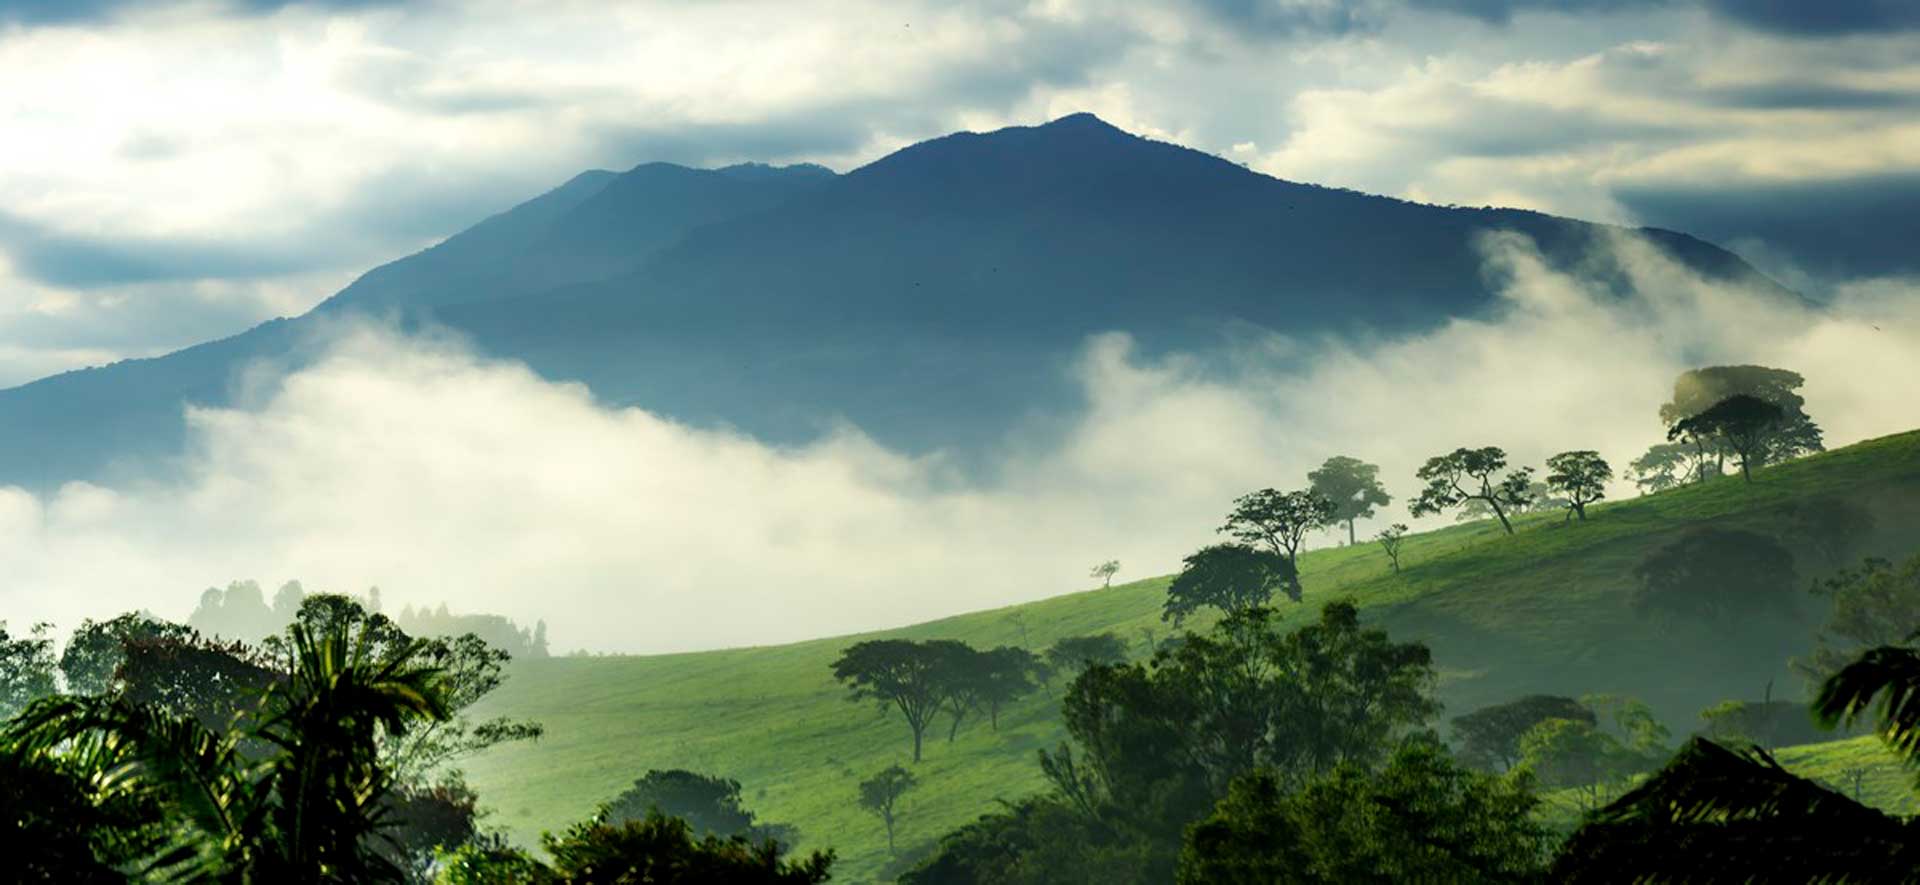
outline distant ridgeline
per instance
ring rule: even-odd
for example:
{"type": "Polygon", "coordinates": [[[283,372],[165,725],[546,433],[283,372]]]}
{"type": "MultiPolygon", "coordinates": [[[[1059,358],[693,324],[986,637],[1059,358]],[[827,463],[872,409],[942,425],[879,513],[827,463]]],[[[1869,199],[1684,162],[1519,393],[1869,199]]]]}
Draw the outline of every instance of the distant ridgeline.
{"type": "MultiPolygon", "coordinates": [[[[188,625],[208,636],[251,642],[282,632],[291,621],[308,593],[299,581],[289,581],[277,590],[269,603],[258,581],[234,581],[224,589],[211,587],[202,592],[198,605],[188,619],[188,625]]],[[[501,615],[478,613],[453,614],[444,602],[434,609],[406,607],[392,617],[395,624],[409,635],[424,637],[457,636],[472,633],[493,647],[507,651],[516,658],[543,658],[549,655],[546,624],[541,619],[530,630],[501,615]]],[[[363,595],[349,595],[371,612],[382,613],[381,591],[376,586],[363,595]]]]}

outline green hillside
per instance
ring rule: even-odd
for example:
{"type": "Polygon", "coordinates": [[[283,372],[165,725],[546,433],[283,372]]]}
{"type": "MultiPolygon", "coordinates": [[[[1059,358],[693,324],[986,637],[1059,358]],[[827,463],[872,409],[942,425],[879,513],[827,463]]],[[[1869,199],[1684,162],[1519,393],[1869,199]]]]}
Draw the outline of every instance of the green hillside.
{"type": "MultiPolygon", "coordinates": [[[[1626,607],[1634,568],[1651,551],[1690,530],[1707,525],[1765,532],[1793,551],[1800,583],[1832,570],[1832,558],[1803,536],[1794,507],[1818,498],[1839,497],[1869,507],[1876,526],[1846,558],[1915,550],[1920,538],[1920,431],[1877,440],[1763,471],[1750,486],[1735,477],[1595,508],[1588,523],[1565,523],[1558,514],[1525,517],[1511,539],[1490,522],[1458,526],[1407,538],[1398,576],[1373,545],[1312,551],[1304,556],[1305,602],[1283,608],[1288,619],[1306,621],[1330,598],[1353,597],[1397,638],[1425,640],[1435,649],[1448,716],[1532,691],[1628,693],[1649,701],[1679,734],[1693,730],[1698,709],[1725,698],[1794,697],[1802,688],[1785,659],[1804,650],[1819,615],[1810,604],[1800,620],[1749,618],[1732,627],[1691,626],[1642,620],[1626,607]]],[[[649,768],[686,768],[730,776],[742,782],[747,804],[765,819],[799,825],[804,848],[833,846],[841,855],[836,881],[869,881],[887,862],[883,831],[852,804],[857,780],[908,756],[906,726],[866,704],[850,704],[827,670],[841,648],[863,638],[956,638],[981,646],[1022,643],[1036,649],[1067,635],[1113,630],[1144,655],[1147,630],[1167,636],[1158,614],[1167,578],[1159,578],[889,631],[779,646],[663,656],[579,657],[524,662],[480,713],[534,717],[545,723],[549,734],[537,744],[498,749],[470,765],[469,776],[502,825],[523,840],[582,817],[649,768]]],[[[1040,694],[1003,715],[998,733],[970,721],[949,746],[943,721],[930,730],[926,759],[914,769],[923,789],[909,795],[899,831],[903,852],[1041,785],[1033,751],[1060,741],[1056,700],[1040,694]]]]}

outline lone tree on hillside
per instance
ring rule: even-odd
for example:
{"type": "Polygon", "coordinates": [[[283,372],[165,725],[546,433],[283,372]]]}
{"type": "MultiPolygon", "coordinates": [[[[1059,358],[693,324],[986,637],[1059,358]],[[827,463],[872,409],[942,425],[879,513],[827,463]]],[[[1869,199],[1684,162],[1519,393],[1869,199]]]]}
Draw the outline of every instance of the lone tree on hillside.
{"type": "Polygon", "coordinates": [[[1307,473],[1312,490],[1333,503],[1332,521],[1345,523],[1349,531],[1349,545],[1356,543],[1355,519],[1373,517],[1375,507],[1387,505],[1392,499],[1378,480],[1379,467],[1345,455],[1329,458],[1320,468],[1307,473]]]}
{"type": "Polygon", "coordinates": [[[894,836],[900,798],[917,784],[912,773],[895,764],[859,784],[859,805],[882,820],[886,830],[890,855],[896,852],[894,836]]]}
{"type": "Polygon", "coordinates": [[[1704,411],[1676,423],[1669,431],[1669,439],[1686,438],[1717,441],[1721,448],[1737,457],[1744,481],[1751,482],[1751,468],[1766,463],[1773,436],[1788,418],[1780,406],[1755,396],[1737,394],[1720,401],[1704,411]]]}
{"type": "Polygon", "coordinates": [[[1587,505],[1605,497],[1605,484],[1614,477],[1610,466],[1597,452],[1589,450],[1575,450],[1554,455],[1547,459],[1548,475],[1545,482],[1550,489],[1565,495],[1570,516],[1576,515],[1585,522],[1587,505]]]}
{"type": "Polygon", "coordinates": [[[1433,457],[1417,472],[1417,477],[1428,484],[1409,508],[1414,516],[1433,514],[1474,501],[1485,503],[1500,521],[1507,534],[1514,534],[1507,510],[1525,508],[1534,499],[1529,490],[1532,468],[1522,467],[1498,477],[1506,465],[1506,453],[1497,446],[1473,449],[1461,448],[1451,453],[1433,457]]]}
{"type": "Polygon", "coordinates": [[[1290,597],[1299,599],[1298,555],[1308,532],[1330,525],[1336,509],[1335,503],[1312,489],[1283,492],[1268,488],[1237,498],[1226,522],[1218,531],[1229,535],[1245,544],[1284,556],[1294,572],[1287,578],[1290,597]]]}
{"type": "Polygon", "coordinates": [[[1220,544],[1207,547],[1187,557],[1182,570],[1169,586],[1162,617],[1178,626],[1190,615],[1204,607],[1212,607],[1229,614],[1268,604],[1276,589],[1283,589],[1296,603],[1300,599],[1294,564],[1283,554],[1243,544],[1220,544]]]}
{"type": "Polygon", "coordinates": [[[1399,551],[1409,527],[1404,524],[1396,523],[1379,532],[1375,537],[1389,559],[1394,573],[1398,574],[1400,570],[1399,551]]]}
{"type": "Polygon", "coordinates": [[[1090,573],[1090,577],[1103,581],[1103,589],[1110,588],[1112,578],[1120,569],[1120,564],[1118,560],[1108,560],[1094,567],[1090,573]]]}
{"type": "Polygon", "coordinates": [[[912,732],[913,762],[920,762],[925,728],[939,711],[947,696],[940,651],[920,643],[898,639],[865,641],[847,648],[831,666],[836,679],[847,685],[852,701],[876,701],[883,714],[889,707],[899,710],[912,732]]]}

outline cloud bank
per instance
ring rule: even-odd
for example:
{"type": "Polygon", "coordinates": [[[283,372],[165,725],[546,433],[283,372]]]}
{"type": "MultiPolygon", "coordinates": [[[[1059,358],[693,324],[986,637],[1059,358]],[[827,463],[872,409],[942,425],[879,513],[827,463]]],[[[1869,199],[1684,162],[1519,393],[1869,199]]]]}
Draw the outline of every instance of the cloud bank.
{"type": "Polygon", "coordinates": [[[1004,449],[990,479],[967,478],[935,457],[912,459],[880,448],[850,426],[804,448],[773,448],[747,437],[678,425],[642,410],[604,408],[581,386],[549,383],[516,364],[479,359],[454,340],[403,337],[374,326],[338,328],[327,359],[285,377],[262,366],[246,406],[189,412],[194,448],[182,477],[122,489],[73,484],[44,499],[0,488],[0,607],[14,623],[47,618],[65,625],[139,606],[183,618],[200,588],[242,577],[353,592],[378,584],[390,605],[439,603],[549,621],[558,647],[652,652],[780,641],[895,625],[1083,588],[1091,564],[1118,557],[1125,578],[1164,573],[1211,536],[1231,497],[1261,486],[1297,487],[1324,457],[1345,453],[1379,463],[1396,500],[1384,516],[1402,520],[1414,470],[1427,456],[1462,445],[1502,445],[1522,464],[1572,448],[1597,448],[1619,468],[1661,435],[1655,413],[1679,370],[1702,364],[1755,362],[1803,371],[1810,411],[1835,445],[1920,426],[1920,299],[1910,281],[1851,285],[1827,311],[1707,284],[1625,237],[1593,258],[1649,295],[1619,298],[1544,267],[1525,240],[1487,238],[1487,268],[1506,282],[1496,313],[1408,337],[1371,341],[1254,335],[1231,352],[1142,360],[1119,333],[1089,339],[1075,369],[1087,406],[1062,437],[1004,449]]]}

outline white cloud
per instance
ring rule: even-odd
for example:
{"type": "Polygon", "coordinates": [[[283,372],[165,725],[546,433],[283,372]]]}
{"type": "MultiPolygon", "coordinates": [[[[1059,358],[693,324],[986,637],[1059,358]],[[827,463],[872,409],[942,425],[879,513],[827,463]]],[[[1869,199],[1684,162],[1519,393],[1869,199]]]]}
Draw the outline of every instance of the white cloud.
{"type": "Polygon", "coordinates": [[[244,577],[355,592],[377,583],[392,605],[439,602],[549,621],[560,646],[655,651],[794,639],[914,621],[1084,587],[1087,566],[1117,556],[1132,577],[1165,572],[1210,535],[1232,496],[1264,485],[1297,486],[1323,457],[1348,453],[1379,463],[1400,509],[1423,458],[1462,445],[1504,445],[1520,464],[1569,448],[1598,448],[1619,467],[1660,436],[1654,413],[1685,366],[1752,361],[1805,372],[1810,410],[1836,444],[1920,426],[1920,399],[1887,379],[1920,377],[1920,313],[1912,284],[1886,280],[1852,287],[1832,314],[1705,284],[1628,239],[1599,255],[1652,295],[1621,299],[1544,268],[1523,241],[1488,240],[1489,269],[1509,282],[1500,312],[1419,335],[1371,342],[1266,338],[1236,355],[1231,375],[1201,369],[1216,359],[1141,360],[1118,334],[1091,339],[1077,368],[1089,406],[1062,440],[1005,450],[987,479],[968,479],[935,457],[915,459],[882,449],[850,428],[805,448],[775,448],[742,436],[689,428],[637,409],[607,410],[580,387],[546,382],[518,365],[478,359],[452,341],[400,338],[376,327],[341,328],[326,360],[287,378],[266,378],[247,407],[193,412],[190,468],[180,480],[122,488],[71,485],[46,500],[0,488],[0,605],[16,623],[48,617],[64,624],[140,605],[181,618],[201,587],[244,577]]]}

